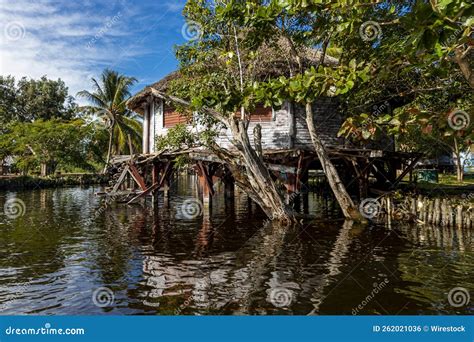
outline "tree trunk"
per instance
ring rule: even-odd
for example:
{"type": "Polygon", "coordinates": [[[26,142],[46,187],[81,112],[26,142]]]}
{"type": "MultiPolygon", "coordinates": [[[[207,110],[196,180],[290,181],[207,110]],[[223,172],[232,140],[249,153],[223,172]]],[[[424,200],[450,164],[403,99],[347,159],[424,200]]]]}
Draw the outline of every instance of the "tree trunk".
{"type": "Polygon", "coordinates": [[[464,174],[463,169],[463,164],[461,158],[461,153],[456,137],[454,137],[454,160],[456,169],[457,181],[461,183],[463,182],[463,178],[464,174]]]}
{"type": "Polygon", "coordinates": [[[460,156],[456,156],[455,161],[456,170],[457,180],[458,182],[463,183],[464,175],[463,167],[460,156]]]}
{"type": "MultiPolygon", "coordinates": [[[[238,142],[237,147],[241,153],[246,171],[246,177],[250,186],[253,190],[253,194],[252,198],[260,205],[270,219],[273,219],[288,222],[294,221],[294,211],[291,207],[287,206],[277,189],[268,169],[264,163],[263,158],[251,145],[245,123],[240,120],[239,126],[235,125],[231,129],[234,137],[236,137],[238,142]]],[[[261,142],[257,141],[255,146],[261,146],[261,142]]]]}
{"type": "Polygon", "coordinates": [[[56,169],[56,165],[58,164],[54,161],[48,161],[50,162],[45,162],[40,164],[40,176],[42,177],[46,177],[52,174],[56,169]]]}
{"type": "MultiPolygon", "coordinates": [[[[217,111],[204,106],[202,110],[206,112],[227,126],[231,131],[233,138],[233,144],[237,148],[242,159],[229,151],[214,144],[209,146],[216,155],[223,161],[231,171],[237,185],[245,191],[261,208],[271,220],[277,220],[288,223],[296,221],[294,210],[285,203],[274,182],[260,154],[251,145],[247,131],[248,124],[248,120],[245,115],[245,109],[241,107],[241,116],[245,119],[237,122],[233,117],[227,118],[217,111]],[[246,170],[242,173],[242,165],[246,170]]],[[[160,97],[187,106],[191,105],[187,101],[155,91],[160,97]]],[[[256,146],[261,146],[261,142],[256,140],[256,146]]]]}
{"type": "MultiPolygon", "coordinates": [[[[248,194],[250,198],[256,202],[270,219],[288,223],[296,221],[294,210],[285,203],[282,195],[278,190],[260,154],[251,145],[247,131],[245,122],[239,121],[238,123],[229,119],[228,125],[233,136],[233,142],[239,152],[240,157],[214,144],[211,148],[216,155],[226,163],[232,174],[237,185],[248,194]]],[[[260,142],[256,141],[256,146],[260,146],[260,142]]]]}
{"type": "Polygon", "coordinates": [[[113,136],[114,127],[112,126],[109,132],[108,153],[107,151],[106,163],[104,167],[103,173],[105,173],[106,172],[110,162],[112,148],[113,136]]]}
{"type": "Polygon", "coordinates": [[[454,60],[458,65],[463,75],[471,87],[472,88],[474,89],[474,73],[471,67],[470,62],[469,56],[473,56],[469,52],[465,53],[464,49],[461,47],[459,47],[455,49],[454,60]]]}
{"type": "Polygon", "coordinates": [[[48,175],[47,172],[47,164],[45,163],[41,163],[40,166],[40,176],[42,177],[46,177],[48,175]]]}
{"type": "Polygon", "coordinates": [[[345,218],[358,221],[366,221],[361,214],[353,202],[339,176],[337,170],[331,161],[319,136],[315,128],[314,123],[313,112],[311,103],[306,103],[306,121],[313,145],[316,152],[321,163],[323,170],[326,175],[329,184],[340,206],[345,218]]]}

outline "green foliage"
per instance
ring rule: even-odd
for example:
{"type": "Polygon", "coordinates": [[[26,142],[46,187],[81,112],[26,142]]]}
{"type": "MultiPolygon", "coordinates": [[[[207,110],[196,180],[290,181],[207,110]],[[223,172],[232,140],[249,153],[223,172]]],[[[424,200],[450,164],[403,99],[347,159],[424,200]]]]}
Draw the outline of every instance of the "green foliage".
{"type": "Polygon", "coordinates": [[[126,104],[131,95],[130,90],[131,86],[137,81],[135,78],[124,76],[115,71],[106,69],[102,74],[100,80],[92,79],[93,91],[91,92],[84,90],[78,93],[79,96],[89,101],[91,105],[80,108],[93,117],[97,117],[101,119],[104,125],[109,131],[111,138],[110,148],[114,154],[125,154],[129,152],[128,136],[130,135],[133,147],[135,152],[141,150],[141,124],[132,112],[127,109],[126,104]]]}
{"type": "Polygon", "coordinates": [[[156,137],[156,146],[157,150],[178,150],[193,147],[196,142],[196,136],[188,130],[186,124],[178,124],[168,130],[166,135],[156,137]]]}
{"type": "Polygon", "coordinates": [[[48,79],[44,76],[38,80],[23,78],[16,83],[14,78],[10,76],[0,76],[0,124],[3,126],[15,121],[30,122],[36,120],[47,120],[56,118],[68,120],[73,118],[76,112],[77,107],[73,101],[72,97],[68,95],[68,89],[62,80],[59,79],[55,81],[48,79]]]}
{"type": "Polygon", "coordinates": [[[30,123],[26,123],[18,122],[11,125],[8,133],[0,135],[0,152],[2,156],[10,155],[14,156],[16,167],[23,170],[34,170],[41,164],[46,164],[52,173],[57,167],[74,166],[79,167],[85,170],[94,171],[93,166],[87,161],[91,159],[89,146],[94,143],[92,131],[82,120],[77,120],[69,122],[64,122],[56,119],[46,121],[40,120],[30,123]]]}

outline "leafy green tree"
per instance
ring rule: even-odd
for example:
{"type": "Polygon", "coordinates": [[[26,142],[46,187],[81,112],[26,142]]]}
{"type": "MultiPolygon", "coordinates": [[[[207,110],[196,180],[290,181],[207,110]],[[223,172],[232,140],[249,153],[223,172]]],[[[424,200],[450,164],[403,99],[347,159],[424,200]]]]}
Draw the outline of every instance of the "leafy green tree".
{"type": "Polygon", "coordinates": [[[14,78],[10,76],[5,77],[0,75],[0,133],[3,133],[6,129],[7,124],[14,120],[18,120],[20,118],[17,116],[16,103],[16,89],[15,82],[14,78]]]}
{"type": "MultiPolygon", "coordinates": [[[[263,160],[258,134],[254,134],[254,142],[252,142],[248,132],[250,114],[258,103],[254,95],[254,84],[264,73],[265,56],[260,52],[265,44],[270,44],[276,40],[249,28],[242,14],[245,10],[246,2],[240,1],[221,1],[214,3],[197,0],[189,0],[186,5],[183,13],[187,21],[199,23],[200,39],[191,40],[177,49],[177,57],[181,63],[180,76],[171,87],[169,93],[186,101],[175,101],[188,105],[192,111],[200,113],[198,120],[210,123],[218,121],[217,127],[227,127],[232,135],[232,142],[238,152],[237,154],[222,148],[209,139],[204,143],[225,162],[231,170],[236,181],[263,210],[271,218],[284,221],[290,221],[294,219],[293,209],[285,203],[283,194],[277,186],[263,160]]],[[[212,132],[204,135],[211,138],[212,132]]],[[[216,129],[216,125],[210,125],[211,129],[216,129]]]]}
{"type": "Polygon", "coordinates": [[[124,154],[128,146],[128,136],[130,136],[133,144],[137,151],[140,147],[141,141],[141,124],[136,119],[133,113],[127,109],[126,102],[131,95],[130,91],[130,87],[136,82],[135,78],[124,76],[115,71],[105,69],[101,75],[100,82],[92,77],[93,93],[85,90],[78,93],[78,96],[85,98],[92,104],[82,108],[91,114],[100,117],[103,121],[109,132],[109,140],[106,161],[106,167],[108,166],[112,153],[120,154],[124,154]]]}
{"type": "Polygon", "coordinates": [[[84,121],[79,119],[68,122],[55,119],[46,121],[40,120],[30,123],[17,122],[11,126],[9,132],[0,136],[0,148],[8,144],[8,153],[15,157],[16,166],[26,172],[39,166],[41,176],[46,176],[54,173],[59,166],[74,166],[93,171],[93,167],[88,161],[89,145],[91,141],[89,138],[90,131],[84,121]]]}
{"type": "Polygon", "coordinates": [[[68,95],[68,89],[62,80],[51,80],[44,76],[38,80],[23,78],[16,83],[14,78],[10,76],[0,76],[0,123],[5,127],[8,123],[16,121],[27,122],[31,122],[37,120],[47,120],[57,118],[67,120],[72,119],[75,115],[77,107],[72,97],[68,95]]]}
{"type": "Polygon", "coordinates": [[[460,155],[473,142],[473,80],[472,75],[473,51],[472,46],[473,6],[467,1],[440,1],[381,2],[365,5],[361,3],[350,10],[341,9],[341,18],[331,41],[344,51],[343,58],[361,57],[371,64],[370,81],[356,88],[345,96],[347,119],[340,133],[356,141],[366,141],[376,138],[385,132],[400,139],[399,147],[425,152],[443,150],[448,154],[454,154],[458,180],[462,182],[463,172],[460,155]],[[364,27],[372,29],[373,36],[368,39],[369,31],[364,31],[364,27]]]}

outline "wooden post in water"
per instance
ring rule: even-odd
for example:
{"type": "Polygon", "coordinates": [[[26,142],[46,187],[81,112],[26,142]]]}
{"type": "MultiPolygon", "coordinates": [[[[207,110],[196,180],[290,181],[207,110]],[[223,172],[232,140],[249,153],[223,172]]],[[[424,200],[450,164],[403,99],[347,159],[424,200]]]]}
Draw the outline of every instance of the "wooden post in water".
{"type": "Polygon", "coordinates": [[[472,208],[468,211],[470,211],[469,218],[469,228],[474,228],[474,208],[472,208]]]}
{"type": "Polygon", "coordinates": [[[443,199],[441,203],[441,226],[446,227],[447,227],[449,223],[449,219],[448,214],[449,216],[448,204],[446,199],[443,199]]]}
{"type": "Polygon", "coordinates": [[[427,198],[425,196],[423,199],[423,221],[424,223],[428,223],[428,205],[429,203],[427,198]]]}
{"type": "Polygon", "coordinates": [[[198,182],[202,195],[203,211],[210,211],[212,203],[212,197],[214,193],[212,182],[212,178],[209,172],[209,165],[204,165],[202,161],[198,161],[195,168],[198,176],[198,182]]]}
{"type": "Polygon", "coordinates": [[[224,196],[226,200],[232,200],[234,199],[235,187],[234,181],[229,179],[225,179],[224,181],[223,179],[224,185],[224,196]]]}
{"type": "Polygon", "coordinates": [[[441,214],[440,200],[439,198],[435,198],[434,203],[434,211],[433,216],[434,218],[433,222],[435,225],[439,225],[440,224],[441,214]]]}
{"type": "Polygon", "coordinates": [[[415,219],[417,216],[417,199],[414,197],[412,197],[410,203],[410,213],[415,219]]]}
{"type": "Polygon", "coordinates": [[[449,227],[453,227],[454,225],[454,212],[453,208],[448,200],[448,207],[449,215],[448,220],[449,218],[448,225],[449,227]]]}
{"type": "MultiPolygon", "coordinates": [[[[159,167],[155,161],[152,165],[152,183],[153,185],[158,183],[159,181],[159,167]]],[[[158,207],[158,203],[159,189],[155,189],[157,190],[152,191],[152,202],[155,209],[155,207],[157,208],[158,207]]]]}
{"type": "Polygon", "coordinates": [[[432,224],[433,222],[433,210],[434,204],[432,200],[428,200],[428,216],[427,223],[432,224]]]}
{"type": "Polygon", "coordinates": [[[456,210],[456,224],[457,228],[462,228],[463,220],[463,209],[462,205],[457,205],[456,210]]]}
{"type": "Polygon", "coordinates": [[[387,209],[388,227],[391,228],[392,210],[392,205],[390,196],[387,196],[386,201],[387,205],[387,209]]]}

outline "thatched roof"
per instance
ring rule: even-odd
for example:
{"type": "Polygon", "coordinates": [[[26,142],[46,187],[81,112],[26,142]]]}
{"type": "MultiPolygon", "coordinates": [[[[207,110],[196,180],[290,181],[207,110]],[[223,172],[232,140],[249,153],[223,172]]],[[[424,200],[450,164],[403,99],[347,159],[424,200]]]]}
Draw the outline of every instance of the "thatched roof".
{"type": "MultiPolygon", "coordinates": [[[[276,43],[271,45],[269,44],[262,47],[259,52],[261,57],[257,64],[256,68],[253,72],[258,79],[265,79],[269,77],[277,77],[283,75],[288,76],[293,71],[298,70],[298,64],[294,55],[285,40],[281,39],[276,43]]],[[[127,107],[131,110],[143,115],[143,105],[152,93],[152,88],[163,93],[167,92],[170,82],[175,79],[179,78],[179,71],[174,71],[155,83],[146,87],[128,100],[127,107]]],[[[316,49],[304,47],[300,47],[298,50],[302,64],[306,67],[317,66],[321,62],[322,52],[316,49]]],[[[336,58],[326,55],[322,64],[329,66],[335,66],[339,63],[336,58]]]]}

